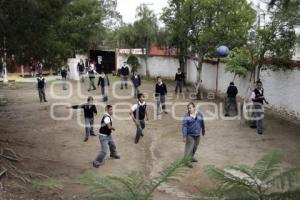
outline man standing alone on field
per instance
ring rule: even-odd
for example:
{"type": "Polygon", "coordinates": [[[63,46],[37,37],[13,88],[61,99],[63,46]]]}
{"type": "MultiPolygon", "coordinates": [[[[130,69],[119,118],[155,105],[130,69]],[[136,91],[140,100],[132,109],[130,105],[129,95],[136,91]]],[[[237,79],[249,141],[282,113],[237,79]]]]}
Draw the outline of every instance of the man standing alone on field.
{"type": "Polygon", "coordinates": [[[205,134],[205,128],[203,115],[202,113],[197,111],[194,103],[191,102],[187,105],[188,111],[184,116],[182,127],[183,142],[185,142],[185,152],[184,154],[186,158],[190,159],[190,161],[187,165],[189,168],[193,167],[191,163],[192,162],[197,162],[197,161],[194,157],[195,154],[200,140],[200,135],[204,136],[205,134]]]}
{"type": "Polygon", "coordinates": [[[121,88],[119,89],[123,89],[124,85],[126,90],[127,88],[127,84],[129,73],[129,69],[125,61],[124,64],[121,68],[120,70],[121,84],[121,88]]]}
{"type": "Polygon", "coordinates": [[[233,105],[236,113],[238,113],[236,97],[237,93],[238,95],[238,90],[236,86],[235,87],[234,82],[230,82],[230,84],[227,90],[227,104],[225,108],[226,114],[225,112],[225,116],[229,116],[229,112],[231,105],[233,105]]]}

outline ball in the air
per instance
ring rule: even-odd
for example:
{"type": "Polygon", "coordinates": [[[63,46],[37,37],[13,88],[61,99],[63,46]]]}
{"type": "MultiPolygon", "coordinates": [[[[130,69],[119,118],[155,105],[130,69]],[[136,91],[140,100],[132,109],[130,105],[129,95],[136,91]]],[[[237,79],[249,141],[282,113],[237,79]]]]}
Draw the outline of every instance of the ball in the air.
{"type": "Polygon", "coordinates": [[[217,48],[217,52],[220,57],[225,57],[229,55],[229,48],[226,46],[221,46],[217,48]]]}

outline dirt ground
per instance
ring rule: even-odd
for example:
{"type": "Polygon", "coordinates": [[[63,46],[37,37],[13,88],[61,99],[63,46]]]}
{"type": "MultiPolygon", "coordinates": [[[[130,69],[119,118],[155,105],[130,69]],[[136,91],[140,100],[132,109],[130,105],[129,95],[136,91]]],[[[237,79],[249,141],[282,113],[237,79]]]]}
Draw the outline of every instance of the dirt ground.
{"type": "MultiPolygon", "coordinates": [[[[91,137],[88,142],[83,142],[84,128],[79,125],[77,121],[82,121],[83,111],[69,110],[64,107],[67,103],[76,104],[85,102],[88,95],[99,96],[100,90],[87,92],[88,83],[81,84],[77,82],[71,82],[73,93],[68,97],[70,90],[63,91],[59,82],[53,86],[53,93],[49,84],[46,92],[48,99],[47,103],[39,103],[37,93],[32,83],[17,83],[16,89],[0,89],[0,94],[4,94],[8,101],[6,105],[0,106],[0,147],[8,147],[12,148],[23,157],[22,162],[16,166],[32,171],[40,172],[59,179],[63,185],[63,190],[38,190],[28,186],[22,186],[15,181],[2,177],[0,187],[0,199],[83,199],[90,194],[86,188],[76,182],[78,177],[87,171],[91,171],[95,176],[118,175],[124,175],[132,171],[142,171],[147,178],[157,175],[159,171],[183,155],[184,146],[181,135],[181,118],[186,111],[186,102],[191,101],[181,96],[177,98],[174,93],[174,85],[168,84],[169,93],[174,95],[167,98],[169,114],[163,114],[160,120],[155,119],[153,94],[154,82],[148,82],[144,81],[140,91],[149,93],[147,101],[150,119],[146,124],[145,135],[139,144],[134,144],[135,127],[128,116],[129,106],[137,100],[133,99],[122,99],[114,98],[110,87],[109,103],[115,105],[120,102],[124,105],[117,106],[113,124],[116,129],[113,135],[121,160],[106,159],[105,164],[97,169],[92,167],[92,162],[100,148],[98,137],[91,137]],[[72,113],[70,120],[56,120],[51,117],[51,112],[57,117],[65,117],[72,113]],[[56,99],[54,93],[66,99],[56,99]],[[176,120],[172,116],[173,112],[180,118],[176,120]],[[79,95],[78,88],[81,88],[83,95],[79,95]]],[[[189,199],[198,195],[201,190],[212,185],[204,171],[204,166],[211,165],[222,167],[233,164],[246,164],[250,165],[271,149],[280,148],[285,151],[284,166],[300,166],[300,132],[299,126],[273,116],[267,115],[264,121],[265,131],[263,135],[257,135],[255,130],[249,129],[242,120],[230,120],[215,119],[206,121],[206,136],[202,137],[196,157],[200,161],[195,164],[193,169],[187,169],[179,182],[164,184],[155,194],[154,199],[189,199]]],[[[104,110],[103,106],[97,105],[98,113],[95,119],[95,124],[99,124],[104,110]]],[[[117,86],[116,93],[121,96],[130,95],[131,90],[121,90],[117,86]]],[[[207,117],[212,108],[206,104],[200,107],[207,117]]],[[[194,103],[212,102],[208,100],[201,100],[194,103]]],[[[94,101],[101,104],[100,98],[94,101]]]]}

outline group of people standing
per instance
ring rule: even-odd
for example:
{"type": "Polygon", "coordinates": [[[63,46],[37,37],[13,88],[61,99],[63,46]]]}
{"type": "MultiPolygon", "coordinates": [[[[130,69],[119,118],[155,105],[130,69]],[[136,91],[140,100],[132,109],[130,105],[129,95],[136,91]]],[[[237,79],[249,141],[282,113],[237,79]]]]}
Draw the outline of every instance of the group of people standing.
{"type": "MultiPolygon", "coordinates": [[[[93,97],[89,96],[85,104],[69,106],[67,108],[84,110],[85,132],[84,142],[87,142],[90,136],[99,136],[101,147],[101,149],[93,162],[93,166],[96,168],[103,164],[109,148],[111,158],[116,159],[120,159],[120,155],[118,155],[116,145],[112,136],[112,132],[115,131],[112,118],[113,114],[113,106],[108,104],[105,106],[105,112],[102,117],[100,126],[99,133],[95,135],[94,128],[94,116],[98,114],[93,97]]],[[[191,168],[193,167],[192,163],[197,161],[194,157],[198,147],[200,139],[200,137],[205,135],[205,126],[203,114],[198,110],[193,102],[190,102],[187,106],[187,111],[184,115],[182,123],[182,133],[183,141],[185,144],[185,156],[190,158],[187,166],[191,168]]],[[[138,101],[130,107],[129,114],[136,128],[134,143],[138,144],[140,140],[144,135],[143,131],[144,131],[146,125],[145,120],[149,120],[147,110],[147,105],[144,94],[140,92],[141,78],[137,71],[134,71],[130,79],[132,81],[133,95],[138,101]]],[[[105,72],[101,70],[100,76],[96,71],[93,63],[89,64],[88,69],[81,59],[78,65],[78,70],[80,77],[80,81],[84,82],[84,75],[87,74],[90,80],[90,83],[88,91],[97,90],[94,81],[97,75],[99,75],[98,84],[97,84],[101,89],[101,94],[103,97],[103,102],[108,102],[108,95],[109,79],[105,72]]],[[[251,125],[252,128],[256,128],[258,134],[262,134],[262,111],[264,102],[268,104],[264,96],[264,93],[261,81],[256,81],[256,88],[252,91],[251,100],[253,103],[254,110],[253,115],[255,119],[251,125]]],[[[155,89],[155,96],[157,104],[156,112],[158,116],[162,113],[168,114],[165,103],[168,91],[167,89],[167,85],[159,75],[156,80],[155,89]]],[[[232,81],[227,90],[227,102],[225,108],[225,116],[229,116],[230,107],[234,106],[235,111],[238,112],[236,97],[237,99],[238,90],[232,81]]],[[[121,80],[121,90],[128,89],[128,82],[130,73],[129,68],[125,62],[119,71],[121,80]]],[[[44,89],[46,84],[45,78],[41,75],[37,79],[37,84],[40,100],[47,102],[44,89]]],[[[179,68],[175,76],[176,86],[175,93],[182,93],[182,89],[184,81],[184,76],[179,68]]],[[[66,77],[66,73],[62,70],[61,74],[64,79],[66,77]]]]}

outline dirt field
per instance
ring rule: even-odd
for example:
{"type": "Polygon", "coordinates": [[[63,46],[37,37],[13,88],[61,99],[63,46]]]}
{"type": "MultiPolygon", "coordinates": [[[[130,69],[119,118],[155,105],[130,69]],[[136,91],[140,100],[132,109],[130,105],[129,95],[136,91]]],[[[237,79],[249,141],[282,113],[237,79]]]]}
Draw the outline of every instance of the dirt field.
{"type": "MultiPolygon", "coordinates": [[[[113,123],[116,129],[113,135],[121,160],[115,160],[107,159],[105,164],[96,170],[91,164],[100,148],[98,137],[91,137],[87,143],[83,142],[84,128],[79,125],[77,121],[82,121],[83,112],[74,110],[70,120],[55,120],[51,118],[51,112],[57,117],[66,117],[72,111],[66,109],[63,104],[67,103],[76,104],[85,102],[88,95],[96,96],[100,93],[99,89],[92,92],[87,92],[87,82],[81,85],[83,96],[78,95],[78,82],[72,82],[73,92],[68,99],[57,99],[51,93],[49,84],[46,92],[49,102],[40,104],[38,98],[37,93],[32,83],[18,83],[16,89],[0,89],[0,94],[4,94],[8,100],[8,104],[0,107],[0,147],[11,147],[24,158],[17,166],[26,170],[40,172],[54,177],[62,182],[64,189],[55,191],[34,189],[30,186],[23,186],[15,181],[2,178],[2,189],[0,188],[0,199],[82,199],[90,194],[88,190],[75,182],[78,177],[88,170],[92,171],[96,176],[115,175],[124,175],[132,171],[142,171],[148,178],[154,176],[173,161],[183,155],[184,144],[181,137],[181,120],[175,120],[172,116],[172,106],[176,103],[183,103],[173,108],[176,114],[180,119],[186,110],[185,103],[191,100],[173,96],[168,99],[169,114],[163,114],[161,120],[156,120],[152,103],[154,104],[153,95],[154,82],[144,82],[140,91],[149,93],[148,105],[150,116],[150,121],[146,123],[145,135],[139,144],[134,144],[135,127],[128,116],[129,105],[137,101],[133,98],[122,100],[113,97],[110,87],[109,103],[114,105],[121,102],[124,104],[117,107],[120,111],[116,111],[113,123]],[[52,107],[57,102],[62,104],[52,107]],[[128,119],[121,120],[120,117],[128,119]]],[[[300,130],[298,125],[267,115],[264,122],[265,130],[264,135],[257,135],[255,130],[248,128],[243,121],[237,120],[229,121],[220,119],[206,120],[206,136],[202,137],[196,157],[199,161],[192,169],[187,169],[185,174],[180,178],[181,182],[174,182],[166,184],[155,193],[155,199],[188,199],[198,194],[203,189],[212,185],[203,169],[207,165],[214,165],[220,167],[233,164],[247,164],[251,165],[265,153],[273,148],[280,148],[285,151],[284,166],[300,166],[300,130]]],[[[53,88],[54,93],[62,97],[67,97],[69,91],[63,91],[59,82],[53,88]]],[[[99,125],[104,110],[103,106],[96,106],[99,113],[94,122],[99,125]]],[[[121,90],[117,87],[116,92],[121,96],[130,95],[131,90],[121,90]]],[[[212,111],[211,107],[205,105],[200,108],[208,115],[207,111],[212,111]]],[[[174,86],[169,84],[168,90],[174,94],[174,86]]],[[[94,101],[101,104],[100,100],[94,101]]]]}

